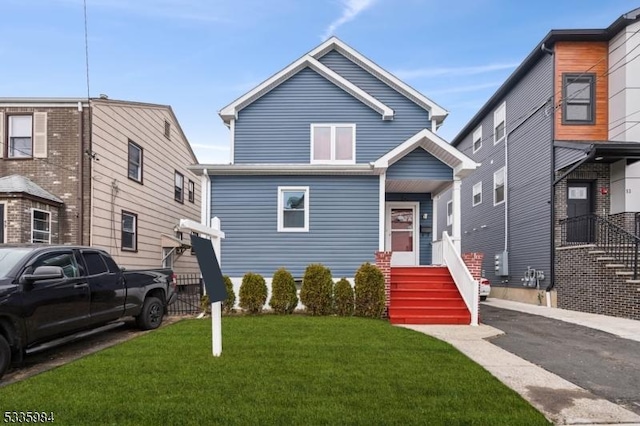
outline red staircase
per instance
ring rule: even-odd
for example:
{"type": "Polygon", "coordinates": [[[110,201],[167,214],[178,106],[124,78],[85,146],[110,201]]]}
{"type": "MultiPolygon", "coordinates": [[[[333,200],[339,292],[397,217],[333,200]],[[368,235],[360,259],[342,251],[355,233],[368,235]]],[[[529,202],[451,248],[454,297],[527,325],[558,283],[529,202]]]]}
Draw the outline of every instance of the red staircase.
{"type": "Polygon", "coordinates": [[[391,267],[391,281],[389,316],[391,324],[470,324],[471,315],[453,280],[447,267],[433,266],[421,267],[391,267]]]}

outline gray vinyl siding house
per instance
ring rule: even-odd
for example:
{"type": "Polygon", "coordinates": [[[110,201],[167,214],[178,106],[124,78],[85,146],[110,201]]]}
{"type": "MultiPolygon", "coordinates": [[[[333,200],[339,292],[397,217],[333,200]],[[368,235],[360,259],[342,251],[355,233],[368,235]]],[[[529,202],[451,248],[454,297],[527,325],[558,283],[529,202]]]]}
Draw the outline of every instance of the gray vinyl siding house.
{"type": "Polygon", "coordinates": [[[395,249],[400,254],[396,261],[414,265],[432,265],[433,197],[475,168],[476,164],[436,135],[437,130],[447,115],[446,111],[336,38],[331,38],[220,111],[221,117],[230,130],[232,164],[197,165],[191,168],[206,177],[209,196],[203,208],[205,218],[219,217],[225,236],[221,248],[221,269],[237,286],[246,272],[261,273],[268,281],[277,268],[284,267],[300,279],[309,263],[322,263],[331,269],[334,278],[352,278],[362,262],[376,262],[376,253],[395,249]]]}

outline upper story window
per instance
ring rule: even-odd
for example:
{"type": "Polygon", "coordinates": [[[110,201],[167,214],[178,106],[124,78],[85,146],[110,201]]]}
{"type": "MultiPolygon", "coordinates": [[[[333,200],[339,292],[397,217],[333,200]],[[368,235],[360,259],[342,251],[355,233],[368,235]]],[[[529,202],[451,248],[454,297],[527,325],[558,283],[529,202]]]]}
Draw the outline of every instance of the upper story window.
{"type": "Polygon", "coordinates": [[[7,156],[10,158],[18,158],[33,157],[33,119],[32,115],[10,115],[8,118],[8,147],[7,156]]]}
{"type": "Polygon", "coordinates": [[[595,124],[594,108],[595,102],[595,74],[563,74],[563,107],[562,118],[563,124],[595,124]]]}
{"type": "Polygon", "coordinates": [[[171,131],[171,124],[169,121],[165,120],[164,123],[164,136],[168,139],[170,139],[171,131]]]}
{"type": "Polygon", "coordinates": [[[176,171],[175,170],[174,185],[174,199],[179,202],[182,203],[184,202],[184,176],[180,173],[176,171]]]}
{"type": "Polygon", "coordinates": [[[473,145],[473,151],[474,153],[479,150],[482,146],[482,127],[478,127],[473,133],[472,139],[473,145]]]}
{"type": "Polygon", "coordinates": [[[277,228],[278,232],[309,232],[309,187],[278,187],[278,210],[277,214],[278,224],[277,228]]]}
{"type": "Polygon", "coordinates": [[[192,180],[188,180],[188,198],[189,202],[194,203],[195,201],[195,185],[193,181],[192,180]]]}
{"type": "Polygon", "coordinates": [[[494,205],[502,204],[505,200],[505,171],[504,166],[494,173],[493,179],[494,195],[494,205]]]}
{"type": "Polygon", "coordinates": [[[122,211],[121,238],[121,250],[126,251],[137,251],[137,215],[133,213],[125,211],[122,211]]]}
{"type": "Polygon", "coordinates": [[[335,164],[355,164],[355,150],[356,128],[355,124],[311,124],[311,163],[324,164],[330,163],[335,164]]]}
{"type": "Polygon", "coordinates": [[[36,209],[32,209],[32,213],[31,240],[32,243],[42,243],[51,244],[51,212],[36,209]]]}
{"type": "Polygon", "coordinates": [[[142,183],[142,169],[143,151],[141,147],[129,139],[128,146],[128,177],[133,180],[142,183]]]}
{"type": "Polygon", "coordinates": [[[496,144],[504,139],[506,132],[506,104],[503,102],[494,112],[494,144],[496,144]]]}
{"type": "Polygon", "coordinates": [[[482,182],[477,182],[473,187],[473,197],[472,201],[473,207],[482,203],[482,182]]]}
{"type": "Polygon", "coordinates": [[[447,226],[451,226],[453,223],[453,201],[451,200],[447,202],[447,226]]]}

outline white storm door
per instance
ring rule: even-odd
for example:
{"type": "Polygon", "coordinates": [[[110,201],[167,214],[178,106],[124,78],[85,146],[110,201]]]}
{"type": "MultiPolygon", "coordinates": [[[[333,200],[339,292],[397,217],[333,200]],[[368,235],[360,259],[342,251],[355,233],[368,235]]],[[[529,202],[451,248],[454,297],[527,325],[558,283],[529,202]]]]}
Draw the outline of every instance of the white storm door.
{"type": "Polygon", "coordinates": [[[386,204],[386,242],[385,240],[386,250],[392,252],[391,262],[391,266],[414,266],[419,264],[418,241],[419,237],[418,228],[418,203],[406,202],[395,202],[386,204]]]}

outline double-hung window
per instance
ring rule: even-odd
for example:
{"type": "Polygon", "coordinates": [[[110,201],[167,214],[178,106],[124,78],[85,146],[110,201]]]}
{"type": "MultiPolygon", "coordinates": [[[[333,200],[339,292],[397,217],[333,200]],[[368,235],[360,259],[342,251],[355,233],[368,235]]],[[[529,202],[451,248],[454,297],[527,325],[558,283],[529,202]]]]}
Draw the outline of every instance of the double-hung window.
{"type": "Polygon", "coordinates": [[[132,141],[130,139],[128,142],[128,177],[133,180],[137,182],[142,183],[142,169],[143,151],[141,147],[132,141]]]}
{"type": "Polygon", "coordinates": [[[506,104],[503,102],[494,112],[494,144],[496,144],[504,139],[506,132],[506,104]]]}
{"type": "Polygon", "coordinates": [[[474,206],[476,206],[482,203],[482,182],[479,182],[474,185],[472,189],[473,193],[473,197],[472,204],[474,206]]]}
{"type": "Polygon", "coordinates": [[[278,187],[278,212],[277,214],[278,224],[277,228],[278,232],[309,232],[309,187],[278,187]]]}
{"type": "Polygon", "coordinates": [[[482,127],[478,127],[473,133],[472,140],[473,138],[473,153],[477,152],[482,146],[482,127]]]}
{"type": "Polygon", "coordinates": [[[121,250],[126,251],[137,251],[137,215],[133,213],[125,211],[122,211],[121,236],[121,250]]]}
{"type": "Polygon", "coordinates": [[[195,184],[192,180],[188,180],[188,198],[189,202],[194,203],[195,201],[195,184]]]}
{"type": "Polygon", "coordinates": [[[322,164],[355,164],[355,148],[356,128],[355,124],[311,124],[311,163],[322,164]]]}
{"type": "Polygon", "coordinates": [[[27,158],[33,156],[33,117],[30,115],[10,115],[8,118],[8,158],[27,158]]]}
{"type": "Polygon", "coordinates": [[[595,74],[563,74],[563,99],[562,118],[563,124],[595,124],[594,108],[595,102],[594,98],[595,92],[595,74]]]}
{"type": "Polygon", "coordinates": [[[505,171],[504,167],[497,170],[494,174],[493,179],[494,205],[502,204],[505,200],[505,171]]]}
{"type": "Polygon", "coordinates": [[[32,209],[31,243],[42,243],[51,244],[51,212],[36,209],[32,209]]]}
{"type": "Polygon", "coordinates": [[[176,171],[175,170],[174,181],[174,199],[179,202],[182,203],[184,202],[184,176],[180,173],[176,171]]]}

